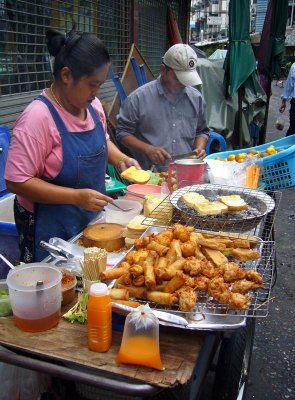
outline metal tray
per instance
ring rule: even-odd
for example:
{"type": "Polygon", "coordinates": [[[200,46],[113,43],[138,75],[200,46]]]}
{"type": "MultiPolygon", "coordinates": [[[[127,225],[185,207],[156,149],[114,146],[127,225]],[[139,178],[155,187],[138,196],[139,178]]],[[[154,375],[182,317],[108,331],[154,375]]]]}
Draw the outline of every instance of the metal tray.
{"type": "Polygon", "coordinates": [[[198,185],[187,186],[173,192],[170,196],[170,201],[173,206],[182,213],[194,219],[197,226],[206,226],[207,229],[219,229],[233,231],[248,231],[257,226],[263,217],[272,211],[275,207],[275,201],[267,194],[261,191],[240,187],[233,187],[225,185],[202,184],[198,185]],[[188,206],[182,201],[181,196],[188,192],[195,192],[201,194],[210,201],[216,201],[218,196],[239,194],[248,205],[248,209],[243,211],[231,211],[225,214],[206,216],[199,215],[197,211],[188,206]]]}
{"type": "MultiPolygon", "coordinates": [[[[266,317],[268,314],[268,304],[270,300],[270,291],[272,286],[274,263],[274,253],[275,251],[274,242],[266,242],[257,237],[259,249],[261,256],[260,260],[243,263],[243,269],[256,269],[263,277],[264,283],[264,287],[253,292],[249,292],[252,297],[252,299],[248,309],[239,311],[233,310],[226,305],[221,304],[214,301],[205,292],[198,292],[198,296],[199,300],[192,312],[188,313],[180,311],[177,306],[168,307],[148,301],[136,299],[135,300],[144,304],[148,303],[150,307],[154,310],[170,314],[170,316],[159,320],[161,325],[196,330],[209,330],[220,331],[237,329],[245,325],[247,317],[266,317]]],[[[166,228],[163,227],[149,227],[141,237],[154,233],[158,233],[166,228]]],[[[127,315],[132,309],[128,307],[120,305],[115,307],[119,313],[127,315]]],[[[200,232],[214,234],[218,233],[206,230],[197,230],[200,232]]],[[[108,287],[114,287],[115,280],[108,283],[108,287]]],[[[129,251],[134,250],[132,247],[129,251]]]]}

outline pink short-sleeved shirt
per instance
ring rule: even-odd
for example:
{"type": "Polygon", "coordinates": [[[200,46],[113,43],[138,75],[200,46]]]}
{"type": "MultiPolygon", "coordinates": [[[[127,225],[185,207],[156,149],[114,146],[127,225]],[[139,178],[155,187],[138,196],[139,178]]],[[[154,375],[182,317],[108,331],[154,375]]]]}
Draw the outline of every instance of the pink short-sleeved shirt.
{"type": "MultiPolygon", "coordinates": [[[[42,101],[33,101],[27,107],[14,124],[13,133],[5,170],[5,179],[14,182],[24,182],[34,177],[39,177],[54,178],[60,171],[62,164],[62,148],[60,135],[47,106],[42,101]]],[[[88,110],[86,119],[83,121],[69,113],[54,102],[47,96],[47,88],[42,93],[46,98],[50,100],[58,112],[69,132],[81,132],[90,130],[94,128],[94,122],[88,110]]],[[[91,104],[99,117],[106,135],[106,139],[109,139],[107,132],[106,118],[100,101],[96,98],[91,104]]],[[[18,196],[19,203],[29,211],[33,212],[33,203],[22,197],[18,196]]]]}

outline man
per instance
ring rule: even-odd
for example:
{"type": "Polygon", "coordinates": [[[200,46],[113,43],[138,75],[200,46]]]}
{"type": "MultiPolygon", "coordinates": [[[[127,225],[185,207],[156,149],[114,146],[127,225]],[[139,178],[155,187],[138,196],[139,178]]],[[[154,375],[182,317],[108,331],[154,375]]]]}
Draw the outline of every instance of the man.
{"type": "Polygon", "coordinates": [[[168,49],[163,58],[160,68],[160,75],[157,79],[138,88],[129,95],[120,108],[116,134],[117,140],[130,150],[131,154],[139,163],[143,169],[149,169],[153,164],[159,172],[166,171],[168,163],[173,155],[196,151],[198,158],[205,158],[205,149],[209,134],[209,130],[206,123],[206,106],[201,94],[197,89],[192,87],[202,83],[196,70],[197,55],[187,44],[177,44],[168,49]]]}
{"type": "Polygon", "coordinates": [[[291,99],[290,102],[291,107],[290,108],[289,116],[290,122],[289,127],[286,133],[286,137],[290,135],[295,134],[295,63],[293,63],[290,69],[286,83],[283,91],[281,97],[282,101],[280,109],[281,114],[285,111],[286,107],[286,103],[288,99],[291,99]]]}

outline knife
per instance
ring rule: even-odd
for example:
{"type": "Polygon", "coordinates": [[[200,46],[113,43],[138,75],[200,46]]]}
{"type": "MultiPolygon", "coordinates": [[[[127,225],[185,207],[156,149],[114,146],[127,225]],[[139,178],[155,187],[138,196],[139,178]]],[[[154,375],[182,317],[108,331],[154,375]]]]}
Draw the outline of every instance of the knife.
{"type": "Polygon", "coordinates": [[[180,159],[186,158],[194,156],[197,157],[197,153],[195,151],[191,151],[191,152],[180,154],[170,156],[172,157],[170,158],[174,161],[180,159]]]}

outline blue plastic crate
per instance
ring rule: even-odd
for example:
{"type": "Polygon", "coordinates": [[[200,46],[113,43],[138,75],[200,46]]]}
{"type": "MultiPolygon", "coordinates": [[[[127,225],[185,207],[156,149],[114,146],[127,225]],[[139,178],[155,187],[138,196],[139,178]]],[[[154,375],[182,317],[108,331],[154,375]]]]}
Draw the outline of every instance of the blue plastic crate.
{"type": "Polygon", "coordinates": [[[262,166],[262,170],[261,179],[265,186],[265,190],[278,190],[290,187],[295,186],[295,134],[275,141],[269,142],[259,146],[248,148],[217,153],[208,155],[205,159],[213,159],[217,156],[225,159],[230,154],[236,154],[249,151],[250,149],[254,149],[263,152],[271,145],[273,145],[277,148],[284,148],[284,150],[275,154],[259,159],[258,164],[262,166]]]}
{"type": "MultiPolygon", "coordinates": [[[[14,265],[19,263],[20,254],[18,242],[18,235],[15,224],[6,222],[0,222],[0,253],[9,261],[14,265]]],[[[10,269],[4,261],[0,257],[0,279],[5,279],[10,269]]]]}

